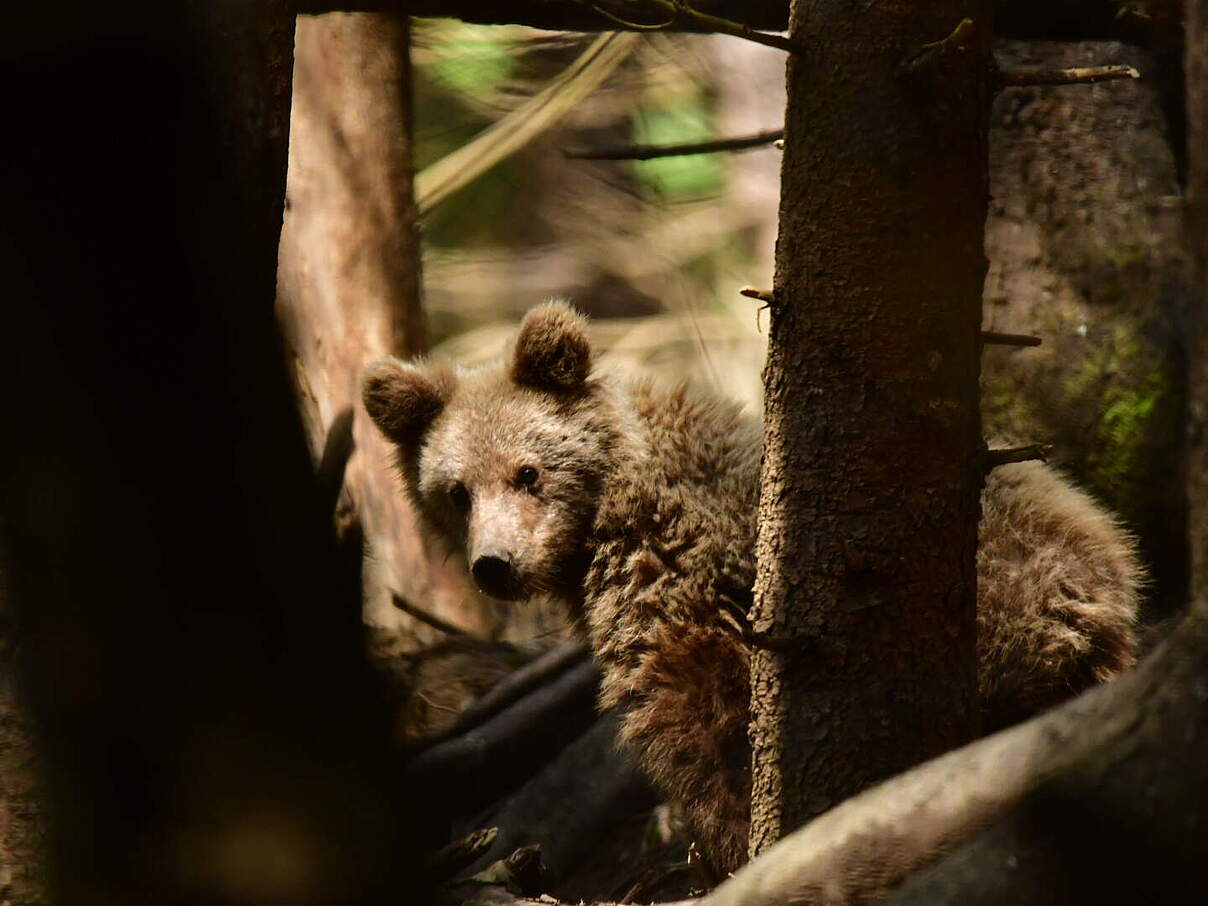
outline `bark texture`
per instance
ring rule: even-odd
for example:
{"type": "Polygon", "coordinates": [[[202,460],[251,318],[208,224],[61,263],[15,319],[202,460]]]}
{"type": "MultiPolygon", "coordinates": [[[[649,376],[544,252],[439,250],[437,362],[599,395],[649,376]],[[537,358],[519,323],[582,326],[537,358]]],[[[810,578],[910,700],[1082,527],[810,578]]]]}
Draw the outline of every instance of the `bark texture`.
{"type": "Polygon", "coordinates": [[[1133,47],[1104,43],[1065,44],[996,42],[996,57],[1001,67],[1049,69],[1104,64],[1132,64],[1144,74],[1141,80],[1092,86],[1006,89],[994,100],[991,130],[991,206],[985,242],[991,263],[986,285],[984,327],[1042,336],[1043,346],[1027,350],[987,347],[983,355],[982,409],[987,435],[1023,443],[1039,441],[1054,444],[1053,462],[1118,515],[1134,534],[1153,577],[1146,596],[1146,618],[1160,617],[1187,608],[1186,494],[1183,465],[1186,382],[1188,286],[1178,179],[1155,73],[1156,56],[1133,47]]]}
{"type": "Polygon", "coordinates": [[[286,213],[281,236],[277,309],[284,328],[313,453],[318,458],[331,424],[342,411],[353,409],[356,450],[345,469],[345,518],[358,517],[371,553],[366,563],[366,620],[376,625],[416,632],[417,624],[391,605],[392,591],[451,622],[482,634],[487,630],[490,604],[473,589],[456,559],[448,559],[420,535],[394,472],[392,454],[359,405],[359,377],[366,364],[388,354],[410,357],[427,351],[427,330],[422,303],[418,224],[413,192],[411,85],[408,20],[397,14],[333,14],[298,19],[286,213]]]}
{"type": "Polygon", "coordinates": [[[754,855],[786,832],[878,780],[969,740],[975,732],[975,547],[980,476],[977,388],[986,188],[989,5],[954,2],[930,5],[925,15],[912,3],[880,4],[875,13],[854,3],[795,3],[790,34],[810,50],[790,57],[779,238],[768,358],[755,617],[756,629],[792,639],[793,652],[761,651],[753,660],[752,740],[754,753],[751,851],[754,855]],[[947,38],[965,16],[974,20],[966,35],[911,72],[924,45],[947,38]]]}
{"type": "Polygon", "coordinates": [[[1185,64],[1187,84],[1188,123],[1188,163],[1186,227],[1193,272],[1189,393],[1188,495],[1190,511],[1188,521],[1191,552],[1191,585],[1196,596],[1208,595],[1208,143],[1208,4],[1201,0],[1189,0],[1187,7],[1185,64]]]}
{"type": "Polygon", "coordinates": [[[10,628],[6,624],[0,631],[0,706],[0,902],[6,906],[42,906],[48,902],[43,866],[45,851],[44,791],[41,787],[41,761],[29,717],[14,685],[10,628]]]}

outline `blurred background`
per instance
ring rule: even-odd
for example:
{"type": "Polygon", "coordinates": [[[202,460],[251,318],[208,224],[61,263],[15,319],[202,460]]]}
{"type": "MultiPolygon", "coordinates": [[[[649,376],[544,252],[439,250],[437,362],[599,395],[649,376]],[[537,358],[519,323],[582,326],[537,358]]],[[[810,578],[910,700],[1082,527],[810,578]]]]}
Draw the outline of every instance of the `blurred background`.
{"type": "MultiPolygon", "coordinates": [[[[726,36],[651,33],[592,35],[421,18],[409,34],[421,285],[414,288],[426,339],[412,349],[470,364],[498,356],[523,311],[547,297],[569,298],[588,315],[605,362],[700,382],[758,412],[764,344],[759,301],[738,295],[741,287],[771,288],[781,153],[770,142],[742,151],[634,160],[583,160],[567,154],[755,135],[780,128],[784,105],[783,53],[726,36]]],[[[985,329],[1039,335],[1040,348],[989,347],[984,355],[983,408],[987,438],[1054,444],[1053,462],[1112,508],[1137,535],[1154,575],[1150,615],[1159,620],[1186,598],[1186,549],[1181,456],[1186,354],[1183,345],[1187,290],[1180,230],[1181,194],[1173,137],[1182,138],[1182,123],[1165,115],[1181,107],[1163,92],[1165,63],[1149,50],[1107,42],[1003,42],[995,49],[1002,66],[1054,67],[1122,63],[1139,68],[1146,78],[1079,88],[1012,88],[999,94],[992,113],[991,213],[987,226],[985,329]]],[[[301,166],[300,92],[315,95],[308,119],[350,133],[348,95],[337,106],[307,85],[331,75],[307,53],[305,32],[300,32],[282,293],[289,297],[291,260],[314,256],[307,243],[366,245],[349,227],[310,234],[291,259],[291,223],[325,215],[316,167],[364,166],[374,149],[323,155],[301,166]]],[[[492,637],[524,635],[533,628],[508,628],[521,617],[473,598],[448,569],[424,587],[385,570],[398,591],[455,622],[461,618],[492,637]]],[[[430,642],[430,633],[396,608],[370,598],[369,621],[430,642]]],[[[334,299],[350,292],[347,262],[328,278],[324,294],[334,299]]],[[[312,433],[316,450],[335,409],[330,405],[312,433]]]]}

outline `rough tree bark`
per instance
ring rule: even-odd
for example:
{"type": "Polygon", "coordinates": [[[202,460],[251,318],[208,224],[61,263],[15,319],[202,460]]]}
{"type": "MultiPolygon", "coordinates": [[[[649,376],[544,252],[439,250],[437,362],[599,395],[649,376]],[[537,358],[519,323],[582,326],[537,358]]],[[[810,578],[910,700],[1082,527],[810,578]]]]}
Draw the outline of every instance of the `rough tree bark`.
{"type": "Polygon", "coordinates": [[[986,264],[982,249],[987,192],[989,4],[964,2],[879,4],[875,11],[853,3],[801,1],[792,7],[790,36],[810,49],[790,57],[779,235],[768,361],[755,615],[756,629],[791,639],[793,652],[761,651],[752,660],[753,855],[798,825],[879,780],[971,739],[975,732],[975,553],[980,489],[978,392],[980,301],[986,264]],[[950,35],[965,16],[973,20],[959,41],[923,48],[950,35]]]}
{"type": "Polygon", "coordinates": [[[293,407],[273,314],[276,250],[284,198],[294,14],[284,2],[266,2],[176,5],[128,3],[113,9],[25,7],[13,14],[22,39],[0,46],[0,72],[8,83],[28,86],[9,105],[12,138],[0,152],[0,271],[10,283],[0,315],[0,409],[16,431],[0,447],[0,490],[7,593],[18,618],[16,663],[40,737],[51,829],[53,901],[66,903],[257,904],[421,902],[412,835],[421,827],[401,811],[388,710],[365,662],[355,578],[342,569],[293,407]]]}
{"type": "Polygon", "coordinates": [[[313,453],[317,459],[333,421],[346,409],[353,410],[356,449],[345,471],[344,517],[356,514],[371,552],[366,562],[365,616],[374,625],[415,628],[415,622],[391,605],[391,591],[422,605],[447,621],[485,635],[491,604],[475,591],[456,560],[428,547],[400,490],[390,450],[359,405],[359,375],[367,363],[387,354],[414,356],[427,350],[427,330],[421,299],[419,235],[413,188],[411,81],[408,20],[398,14],[335,14],[298,18],[286,209],[279,256],[277,309],[285,333],[313,453]]]}
{"type": "Polygon", "coordinates": [[[1189,535],[1191,554],[1191,582],[1194,596],[1208,595],[1208,144],[1208,1],[1188,0],[1185,33],[1185,60],[1188,118],[1188,164],[1185,221],[1193,275],[1190,353],[1188,447],[1188,469],[1189,535]]]}

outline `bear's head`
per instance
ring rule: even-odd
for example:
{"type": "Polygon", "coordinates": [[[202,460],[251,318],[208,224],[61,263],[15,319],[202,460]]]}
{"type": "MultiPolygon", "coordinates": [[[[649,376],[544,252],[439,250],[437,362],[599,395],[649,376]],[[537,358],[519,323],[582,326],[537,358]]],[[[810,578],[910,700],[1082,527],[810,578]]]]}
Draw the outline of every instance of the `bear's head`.
{"type": "Polygon", "coordinates": [[[601,489],[612,466],[621,430],[613,386],[592,374],[592,352],[582,316],[565,303],[550,302],[529,311],[506,360],[471,370],[442,364],[385,359],[370,366],[363,379],[363,400],[370,417],[398,450],[403,481],[426,527],[465,552],[475,581],[485,593],[510,601],[545,592],[575,602],[588,560],[588,538],[601,489]]]}

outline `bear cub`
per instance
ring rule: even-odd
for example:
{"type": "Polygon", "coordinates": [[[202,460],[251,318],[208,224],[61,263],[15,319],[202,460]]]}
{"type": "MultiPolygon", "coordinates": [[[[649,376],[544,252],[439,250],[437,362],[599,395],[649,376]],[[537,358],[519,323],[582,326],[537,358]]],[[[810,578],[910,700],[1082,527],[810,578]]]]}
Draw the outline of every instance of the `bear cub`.
{"type": "MultiPolygon", "coordinates": [[[[705,853],[724,871],[746,861],[749,814],[748,651],[741,628],[755,577],[754,549],[760,448],[759,425],[730,403],[683,385],[671,388],[595,370],[584,318],[563,302],[549,302],[528,312],[507,360],[471,370],[435,362],[380,361],[366,370],[363,401],[376,426],[396,445],[404,486],[426,527],[466,553],[474,579],[484,592],[507,601],[554,595],[584,624],[603,673],[601,707],[623,709],[622,740],[662,792],[682,809],[705,853]]],[[[1142,573],[1131,540],[1094,501],[1039,463],[1022,463],[995,469],[984,490],[978,561],[979,690],[988,728],[1009,724],[1130,667],[1135,661],[1134,625],[1142,573]]]]}

